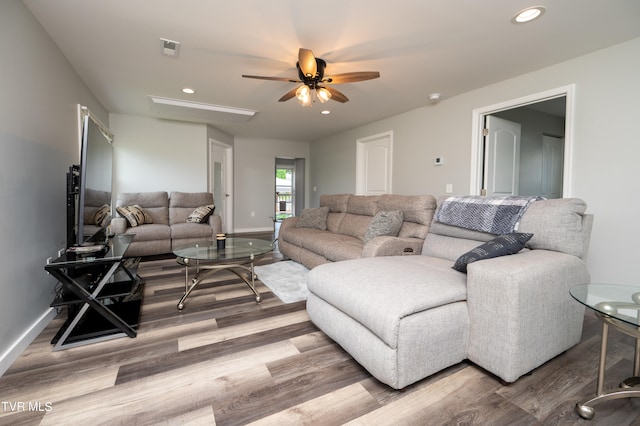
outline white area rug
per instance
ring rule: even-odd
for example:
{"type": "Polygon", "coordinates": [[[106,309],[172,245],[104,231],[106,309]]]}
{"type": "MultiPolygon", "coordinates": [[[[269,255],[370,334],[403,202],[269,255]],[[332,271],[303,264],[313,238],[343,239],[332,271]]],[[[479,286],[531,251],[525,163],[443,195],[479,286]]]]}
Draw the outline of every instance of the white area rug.
{"type": "Polygon", "coordinates": [[[305,266],[293,261],[281,261],[266,265],[255,266],[254,270],[259,280],[263,283],[281,300],[286,303],[290,303],[305,300],[307,299],[308,293],[306,282],[307,275],[309,271],[305,266]]]}

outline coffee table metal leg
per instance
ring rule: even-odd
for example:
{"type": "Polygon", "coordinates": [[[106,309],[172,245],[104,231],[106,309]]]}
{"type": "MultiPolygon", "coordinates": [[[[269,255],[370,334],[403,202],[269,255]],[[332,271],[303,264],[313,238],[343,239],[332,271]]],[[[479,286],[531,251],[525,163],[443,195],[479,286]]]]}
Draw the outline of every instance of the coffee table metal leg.
{"type": "Polygon", "coordinates": [[[254,294],[257,303],[261,303],[261,296],[255,285],[255,278],[257,278],[254,271],[253,259],[248,267],[240,264],[232,265],[199,265],[199,272],[189,281],[188,265],[185,265],[185,292],[181,298],[177,305],[178,310],[183,310],[187,298],[197,285],[207,277],[220,270],[227,270],[233,273],[244,281],[254,294]],[[250,275],[247,277],[247,273],[250,275]]]}

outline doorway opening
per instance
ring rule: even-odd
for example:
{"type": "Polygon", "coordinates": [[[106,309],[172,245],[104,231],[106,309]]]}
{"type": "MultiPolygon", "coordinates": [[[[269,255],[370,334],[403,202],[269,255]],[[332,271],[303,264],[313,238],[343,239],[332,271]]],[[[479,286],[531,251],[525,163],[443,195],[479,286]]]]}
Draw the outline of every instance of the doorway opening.
{"type": "Polygon", "coordinates": [[[275,222],[279,222],[288,217],[296,216],[303,209],[304,197],[304,159],[298,159],[276,158],[275,169],[275,209],[274,216],[275,222]]]}
{"type": "Polygon", "coordinates": [[[470,195],[538,195],[548,198],[570,197],[572,168],[574,84],[479,109],[473,111],[473,129],[470,195]],[[494,123],[502,123],[501,120],[521,124],[521,139],[516,147],[516,137],[512,131],[502,132],[499,125],[490,130],[492,119],[494,123]]]}

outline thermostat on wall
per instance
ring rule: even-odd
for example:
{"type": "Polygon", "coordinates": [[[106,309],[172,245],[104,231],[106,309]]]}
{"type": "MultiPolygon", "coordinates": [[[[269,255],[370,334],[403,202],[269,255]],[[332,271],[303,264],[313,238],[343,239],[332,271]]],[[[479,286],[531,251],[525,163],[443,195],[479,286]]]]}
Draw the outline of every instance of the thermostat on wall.
{"type": "Polygon", "coordinates": [[[439,166],[444,164],[444,158],[442,157],[435,157],[434,161],[434,165],[439,166]]]}

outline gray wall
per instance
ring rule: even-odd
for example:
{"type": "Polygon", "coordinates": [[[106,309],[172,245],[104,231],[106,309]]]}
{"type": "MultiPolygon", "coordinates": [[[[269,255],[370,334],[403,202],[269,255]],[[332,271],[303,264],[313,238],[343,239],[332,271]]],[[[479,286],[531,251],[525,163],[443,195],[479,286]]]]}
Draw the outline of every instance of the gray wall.
{"type": "Polygon", "coordinates": [[[212,127],[202,124],[163,120],[119,114],[110,114],[110,128],[114,135],[114,193],[146,191],[176,191],[195,192],[207,190],[207,149],[209,137],[234,147],[233,157],[234,183],[232,194],[234,210],[234,232],[272,231],[275,200],[275,157],[309,159],[309,144],[305,142],[235,138],[212,127]]]}
{"type": "MultiPolygon", "coordinates": [[[[0,199],[3,208],[0,219],[1,250],[0,313],[0,374],[4,371],[21,351],[21,347],[11,347],[23,336],[35,337],[53,311],[49,309],[55,280],[44,272],[45,260],[64,246],[66,238],[66,186],[65,175],[69,166],[79,161],[79,144],[77,104],[85,104],[104,122],[108,124],[108,117],[104,109],[87,89],[56,46],[38,23],[20,1],[0,1],[0,55],[3,59],[0,74],[0,199]]],[[[22,342],[29,344],[28,338],[22,342]]]]}
{"type": "Polygon", "coordinates": [[[125,192],[167,191],[199,192],[207,190],[207,126],[202,124],[164,120],[119,114],[110,114],[110,129],[114,135],[114,194],[125,192]]]}
{"type": "Polygon", "coordinates": [[[595,218],[588,263],[594,282],[637,284],[637,276],[634,268],[636,245],[640,231],[635,224],[640,205],[637,160],[640,156],[637,123],[640,112],[640,38],[625,43],[489,86],[362,127],[313,143],[311,147],[311,185],[319,189],[311,195],[310,206],[318,205],[320,194],[351,192],[355,190],[355,147],[356,139],[392,130],[394,134],[394,166],[393,187],[395,193],[443,195],[446,183],[452,183],[454,194],[468,194],[470,190],[470,170],[473,110],[572,84],[576,86],[573,166],[571,195],[585,199],[595,218]],[[446,165],[436,167],[432,165],[435,156],[445,156],[446,165]]]}
{"type": "MultiPolygon", "coordinates": [[[[309,144],[305,142],[286,141],[266,139],[240,138],[235,138],[234,147],[234,226],[236,232],[251,232],[273,230],[273,222],[271,218],[275,212],[275,166],[276,158],[305,158],[307,165],[309,161],[309,144]]],[[[306,183],[305,188],[310,187],[306,183]]],[[[309,190],[305,190],[306,195],[309,190]]],[[[308,182],[308,178],[304,180],[308,182]]]]}

